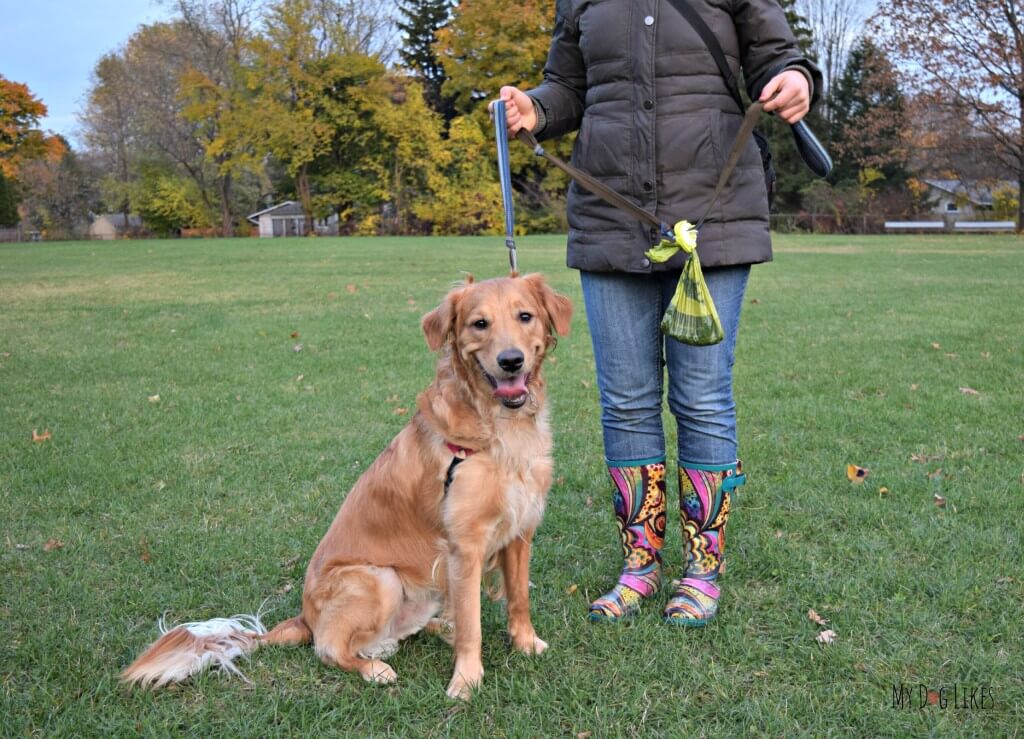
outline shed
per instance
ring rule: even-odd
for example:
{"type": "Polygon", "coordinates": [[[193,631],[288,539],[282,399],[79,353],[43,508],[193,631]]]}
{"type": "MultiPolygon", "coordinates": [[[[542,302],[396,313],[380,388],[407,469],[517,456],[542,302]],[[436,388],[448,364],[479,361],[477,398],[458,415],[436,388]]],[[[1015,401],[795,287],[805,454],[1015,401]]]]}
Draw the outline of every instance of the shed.
{"type": "MultiPolygon", "coordinates": [[[[246,219],[257,226],[260,238],[267,237],[302,236],[307,235],[305,214],[299,202],[289,200],[249,215],[246,219]]],[[[338,218],[336,213],[325,219],[315,219],[313,226],[315,233],[323,235],[337,235],[338,218]]]]}
{"type": "Polygon", "coordinates": [[[111,240],[141,231],[143,225],[141,217],[137,215],[129,215],[126,220],[124,213],[109,213],[95,215],[88,229],[88,235],[90,239],[111,240]]]}

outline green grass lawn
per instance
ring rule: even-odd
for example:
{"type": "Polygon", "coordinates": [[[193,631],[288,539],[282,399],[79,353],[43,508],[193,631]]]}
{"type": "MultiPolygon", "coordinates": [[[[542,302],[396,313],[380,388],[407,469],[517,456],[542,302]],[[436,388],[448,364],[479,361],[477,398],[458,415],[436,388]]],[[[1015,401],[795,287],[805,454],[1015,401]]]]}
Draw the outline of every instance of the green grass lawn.
{"type": "MultiPolygon", "coordinates": [[[[484,686],[469,705],[451,703],[444,694],[453,661],[449,646],[423,634],[406,641],[392,661],[400,682],[382,689],[320,663],[309,648],[259,651],[245,670],[253,685],[211,674],[158,694],[123,688],[116,675],[155,636],[158,615],[178,622],[253,611],[268,599],[268,625],[298,612],[304,566],[351,484],[402,425],[434,366],[418,324],[464,270],[486,278],[508,269],[502,238],[83,242],[0,246],[0,735],[152,735],[695,736],[1019,735],[1024,717],[1024,545],[1024,243],[1015,237],[778,237],[775,263],[754,268],[738,348],[736,381],[743,461],[750,476],[728,527],[728,565],[719,620],[700,632],[665,627],[656,606],[629,625],[595,626],[586,621],[587,603],[613,583],[620,559],[602,453],[592,358],[576,273],[564,268],[563,237],[521,238],[523,270],[542,272],[578,306],[572,335],[560,342],[548,374],[554,411],[556,479],[535,545],[532,576],[534,625],[552,649],[536,659],[510,652],[501,604],[484,602],[484,686]],[[839,636],[833,645],[817,644],[812,607],[839,636]],[[848,463],[871,470],[860,486],[846,480],[848,463]],[[941,702],[921,706],[922,686],[942,694],[941,702]],[[893,706],[894,685],[911,691],[902,708],[893,706]],[[33,429],[53,438],[33,443],[33,429]]],[[[680,573],[679,530],[672,515],[666,553],[670,576],[680,573]]]]}

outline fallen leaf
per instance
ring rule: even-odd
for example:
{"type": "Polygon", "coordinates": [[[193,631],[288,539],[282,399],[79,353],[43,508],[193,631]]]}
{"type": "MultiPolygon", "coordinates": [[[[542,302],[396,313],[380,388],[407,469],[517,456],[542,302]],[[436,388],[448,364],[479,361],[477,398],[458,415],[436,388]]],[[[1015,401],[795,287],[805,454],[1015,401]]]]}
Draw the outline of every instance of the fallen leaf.
{"type": "Polygon", "coordinates": [[[564,475],[560,476],[556,479],[556,486],[561,486],[565,484],[565,476],[564,475]]]}
{"type": "Polygon", "coordinates": [[[297,353],[302,351],[303,349],[303,345],[301,344],[297,344],[293,346],[293,352],[297,353]]]}
{"type": "Polygon", "coordinates": [[[856,465],[850,464],[847,467],[847,476],[850,481],[858,484],[863,482],[870,472],[869,469],[860,467],[856,465]]]}
{"type": "Polygon", "coordinates": [[[976,396],[980,395],[980,392],[970,387],[963,386],[958,389],[963,394],[968,395],[972,395],[976,396]]]}
{"type": "Polygon", "coordinates": [[[1001,576],[997,577],[995,582],[998,584],[1009,584],[1014,582],[1014,578],[1007,576],[1001,576]]]}
{"type": "Polygon", "coordinates": [[[283,586],[277,589],[276,594],[281,595],[285,594],[291,591],[293,587],[290,582],[283,585],[283,586]]]}
{"type": "Polygon", "coordinates": [[[45,552],[49,552],[60,549],[64,547],[64,542],[55,538],[51,538],[44,544],[43,549],[45,552]]]}
{"type": "Polygon", "coordinates": [[[816,636],[816,641],[823,644],[833,644],[837,637],[837,633],[830,629],[821,632],[816,636]]]}
{"type": "Polygon", "coordinates": [[[759,299],[758,299],[755,298],[750,301],[752,305],[753,304],[758,304],[760,303],[759,299]]]}
{"type": "Polygon", "coordinates": [[[355,294],[357,291],[357,287],[353,284],[350,284],[346,285],[346,290],[351,294],[355,294]]]}
{"type": "Polygon", "coordinates": [[[302,381],[304,378],[304,374],[299,374],[301,375],[297,376],[296,381],[297,383],[302,381]]]}
{"type": "Polygon", "coordinates": [[[1024,434],[1022,434],[1018,436],[1018,440],[1024,442],[1024,434]]]}
{"type": "Polygon", "coordinates": [[[884,486],[883,486],[879,488],[879,496],[882,497],[887,496],[890,492],[888,488],[884,486]]]}
{"type": "Polygon", "coordinates": [[[941,349],[941,345],[937,342],[933,342],[931,345],[932,348],[936,350],[941,349]]]}
{"type": "Polygon", "coordinates": [[[408,414],[408,408],[402,407],[398,407],[393,410],[395,415],[399,415],[400,416],[408,414]]]}
{"type": "Polygon", "coordinates": [[[148,402],[152,403],[156,403],[160,402],[160,397],[159,393],[154,395],[148,396],[147,397],[148,402]]]}
{"type": "Polygon", "coordinates": [[[936,507],[943,508],[946,506],[946,499],[942,496],[938,494],[934,494],[934,502],[936,507]]]}
{"type": "Polygon", "coordinates": [[[298,331],[293,331],[290,335],[291,338],[295,339],[299,338],[300,334],[298,331]]]}
{"type": "Polygon", "coordinates": [[[917,391],[920,385],[916,383],[912,383],[910,386],[910,390],[913,391],[917,391]]]}
{"type": "Polygon", "coordinates": [[[585,732],[580,732],[576,734],[576,739],[590,739],[592,735],[590,731],[583,731],[585,732]]]}
{"type": "Polygon", "coordinates": [[[407,304],[411,306],[415,306],[416,305],[416,301],[412,298],[408,298],[407,300],[407,304]]]}
{"type": "Polygon", "coordinates": [[[152,558],[150,549],[148,545],[148,541],[144,535],[140,540],[139,544],[140,548],[140,558],[145,564],[149,564],[152,558]]]}
{"type": "Polygon", "coordinates": [[[935,470],[927,473],[927,477],[931,480],[942,479],[942,467],[935,470]]]}
{"type": "Polygon", "coordinates": [[[1,354],[0,352],[0,357],[4,358],[4,359],[12,357],[12,353],[8,352],[2,352],[1,354]]]}
{"type": "Polygon", "coordinates": [[[827,625],[828,621],[822,617],[813,609],[808,609],[807,616],[809,620],[817,624],[822,626],[827,625]]]}
{"type": "Polygon", "coordinates": [[[32,441],[36,443],[42,443],[48,441],[52,439],[52,434],[47,428],[42,434],[38,434],[36,429],[32,429],[32,441]]]}
{"type": "Polygon", "coordinates": [[[593,506],[593,501],[592,497],[588,496],[585,501],[585,506],[589,508],[593,506]]]}
{"type": "Polygon", "coordinates": [[[981,357],[985,359],[990,359],[991,357],[991,353],[986,351],[985,352],[981,352],[981,357]]]}
{"type": "Polygon", "coordinates": [[[576,584],[572,584],[565,590],[566,594],[570,595],[574,593],[578,590],[578,585],[576,584]]]}
{"type": "Polygon", "coordinates": [[[584,380],[580,382],[583,388],[590,389],[591,385],[589,381],[584,380]]]}
{"type": "Polygon", "coordinates": [[[752,673],[752,676],[760,678],[768,677],[770,672],[766,671],[756,671],[752,673]]]}
{"type": "Polygon", "coordinates": [[[927,701],[929,705],[934,705],[938,704],[940,697],[938,691],[928,690],[927,693],[927,701]]]}
{"type": "Polygon", "coordinates": [[[385,402],[391,403],[395,403],[399,401],[400,400],[400,396],[396,394],[392,395],[389,395],[385,402]]]}
{"type": "Polygon", "coordinates": [[[774,536],[775,534],[775,538],[779,539],[783,538],[784,534],[781,530],[776,530],[774,536]]]}
{"type": "Polygon", "coordinates": [[[942,459],[944,455],[938,454],[928,455],[912,453],[911,456],[911,461],[919,463],[925,463],[942,459]]]}
{"type": "Polygon", "coordinates": [[[956,353],[946,353],[945,356],[952,359],[958,358],[958,354],[956,353]]]}

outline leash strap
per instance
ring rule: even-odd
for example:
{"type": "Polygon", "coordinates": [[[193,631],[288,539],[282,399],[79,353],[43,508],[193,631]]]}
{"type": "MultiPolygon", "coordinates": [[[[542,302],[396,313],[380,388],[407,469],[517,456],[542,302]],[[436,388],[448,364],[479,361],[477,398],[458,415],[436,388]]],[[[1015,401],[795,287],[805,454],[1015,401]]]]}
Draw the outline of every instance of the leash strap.
{"type": "Polygon", "coordinates": [[[505,103],[501,100],[496,100],[493,106],[493,114],[497,146],[497,155],[499,175],[505,219],[506,245],[509,251],[510,266],[512,273],[518,273],[517,254],[514,238],[514,215],[507,129],[505,103]]]}
{"type": "MultiPolygon", "coordinates": [[[[546,151],[529,131],[522,129],[516,134],[518,139],[532,148],[535,154],[543,158],[564,172],[584,188],[614,206],[657,228],[662,237],[671,241],[675,239],[672,229],[648,212],[584,171],[573,166],[546,151]]],[[[748,109],[721,174],[711,200],[695,227],[700,228],[721,196],[763,111],[763,105],[759,102],[754,102],[748,109]]]]}

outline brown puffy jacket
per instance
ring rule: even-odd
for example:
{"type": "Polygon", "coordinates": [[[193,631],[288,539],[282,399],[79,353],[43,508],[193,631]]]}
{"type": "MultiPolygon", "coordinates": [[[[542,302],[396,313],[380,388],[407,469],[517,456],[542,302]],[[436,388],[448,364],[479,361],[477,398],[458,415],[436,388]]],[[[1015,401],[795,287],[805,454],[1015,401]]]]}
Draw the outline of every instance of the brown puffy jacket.
{"type": "MultiPolygon", "coordinates": [[[[667,0],[558,0],[556,23],[542,84],[528,93],[540,105],[545,124],[538,137],[551,138],[579,129],[572,162],[669,224],[681,219],[695,221],[705,210],[743,117],[700,36],[667,0]]],[[[688,0],[716,35],[735,73],[742,71],[753,100],[767,82],[786,67],[800,67],[810,73],[816,95],[821,76],[814,64],[802,56],[778,0],[688,0]]],[[[767,199],[758,147],[751,139],[722,196],[699,233],[698,248],[704,266],[758,263],[771,260],[767,199]]],[[[568,266],[584,270],[642,272],[679,268],[681,255],[666,264],[651,264],[643,254],[656,240],[651,228],[572,183],[568,194],[568,266]]]]}

